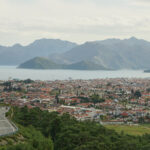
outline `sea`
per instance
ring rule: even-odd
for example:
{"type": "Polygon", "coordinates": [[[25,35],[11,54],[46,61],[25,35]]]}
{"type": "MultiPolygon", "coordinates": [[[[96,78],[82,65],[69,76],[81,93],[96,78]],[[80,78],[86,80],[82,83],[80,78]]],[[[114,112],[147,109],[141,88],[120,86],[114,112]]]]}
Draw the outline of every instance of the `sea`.
{"type": "Polygon", "coordinates": [[[21,80],[28,79],[37,80],[41,80],[45,81],[50,80],[54,81],[55,80],[67,80],[86,79],[84,80],[93,79],[98,79],[115,78],[150,78],[150,73],[144,73],[144,71],[142,70],[126,70],[108,71],[88,71],[82,70],[84,71],[78,70],[43,70],[25,69],[19,69],[15,66],[0,66],[0,80],[8,80],[12,79],[21,80]]]}

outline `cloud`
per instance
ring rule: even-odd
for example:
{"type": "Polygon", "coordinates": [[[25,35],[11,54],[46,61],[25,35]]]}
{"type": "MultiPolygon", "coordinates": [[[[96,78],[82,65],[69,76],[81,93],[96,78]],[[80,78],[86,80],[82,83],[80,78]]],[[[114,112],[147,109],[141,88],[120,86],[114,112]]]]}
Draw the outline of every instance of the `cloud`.
{"type": "Polygon", "coordinates": [[[12,4],[31,4],[36,2],[38,0],[12,0],[14,1],[10,0],[5,0],[12,4]]]}
{"type": "Polygon", "coordinates": [[[148,6],[149,8],[150,0],[134,0],[130,2],[132,3],[130,4],[143,7],[144,6],[148,6]]]}
{"type": "Polygon", "coordinates": [[[146,3],[150,3],[150,1],[148,0],[135,0],[138,2],[146,3]]]}
{"type": "Polygon", "coordinates": [[[145,6],[140,6],[140,12],[139,7],[133,3],[141,0],[54,0],[12,0],[0,0],[0,43],[8,44],[8,45],[20,42],[24,44],[29,43],[35,39],[40,38],[59,38],[72,41],[79,42],[83,42],[89,40],[99,40],[103,39],[107,37],[125,37],[135,35],[133,36],[139,35],[148,39],[149,30],[150,26],[150,16],[149,18],[150,10],[145,8],[145,6]]]}

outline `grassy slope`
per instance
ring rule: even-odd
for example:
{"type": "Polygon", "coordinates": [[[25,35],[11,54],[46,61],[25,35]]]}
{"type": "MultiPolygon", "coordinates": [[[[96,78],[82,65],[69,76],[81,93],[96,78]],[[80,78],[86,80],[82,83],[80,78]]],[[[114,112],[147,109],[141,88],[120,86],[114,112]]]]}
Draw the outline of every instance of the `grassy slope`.
{"type": "Polygon", "coordinates": [[[137,136],[139,135],[143,135],[147,133],[148,134],[150,134],[150,127],[144,126],[143,125],[135,126],[121,125],[106,125],[105,127],[109,129],[112,129],[119,133],[123,132],[122,131],[126,134],[137,136]]]}

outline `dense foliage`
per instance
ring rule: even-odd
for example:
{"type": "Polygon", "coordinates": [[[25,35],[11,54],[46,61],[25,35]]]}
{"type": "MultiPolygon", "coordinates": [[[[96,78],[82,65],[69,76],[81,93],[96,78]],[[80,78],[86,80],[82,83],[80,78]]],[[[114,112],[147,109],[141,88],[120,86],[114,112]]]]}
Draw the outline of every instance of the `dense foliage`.
{"type": "Polygon", "coordinates": [[[23,127],[19,125],[19,132],[16,134],[8,137],[0,138],[0,145],[3,143],[8,143],[4,146],[0,146],[0,149],[1,150],[53,150],[53,144],[51,138],[47,138],[43,136],[41,132],[36,130],[33,126],[23,127]]]}
{"type": "MultiPolygon", "coordinates": [[[[25,146],[18,145],[14,147],[14,149],[19,150],[25,149],[28,150],[32,150],[37,149],[33,146],[39,146],[39,150],[47,150],[50,146],[49,150],[53,149],[52,148],[52,144],[50,138],[50,136],[52,140],[54,145],[54,150],[149,150],[150,148],[150,135],[139,136],[133,137],[135,136],[126,135],[123,133],[119,134],[112,130],[107,129],[104,127],[100,125],[95,122],[86,121],[82,122],[78,121],[70,116],[69,114],[65,114],[60,116],[59,114],[54,112],[50,113],[46,111],[41,111],[41,110],[37,108],[31,109],[30,110],[25,107],[23,108],[15,108],[14,111],[14,116],[13,120],[24,127],[27,128],[32,125],[35,130],[31,130],[31,132],[34,131],[38,132],[38,134],[42,133],[44,137],[44,141],[40,137],[38,138],[37,136],[37,141],[34,141],[34,137],[29,144],[22,144],[25,146]],[[43,147],[47,145],[45,144],[49,145],[47,147],[43,147]],[[42,146],[41,148],[40,146],[41,144],[42,146]]],[[[13,148],[8,147],[8,150],[10,149],[13,150],[13,148]]]]}
{"type": "Polygon", "coordinates": [[[86,103],[90,102],[96,104],[97,103],[101,103],[105,101],[105,99],[101,98],[98,94],[94,94],[89,97],[91,98],[86,97],[82,97],[80,96],[77,98],[81,99],[81,103],[86,103]]]}

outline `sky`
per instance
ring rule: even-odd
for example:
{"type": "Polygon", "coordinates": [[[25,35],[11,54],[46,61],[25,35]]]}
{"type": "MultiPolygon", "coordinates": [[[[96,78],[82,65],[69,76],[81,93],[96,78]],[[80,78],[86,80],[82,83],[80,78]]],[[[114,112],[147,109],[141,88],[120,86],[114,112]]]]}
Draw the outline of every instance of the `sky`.
{"type": "Polygon", "coordinates": [[[82,43],[86,41],[102,40],[109,38],[122,38],[120,39],[128,38],[132,36],[150,41],[150,0],[0,0],[0,45],[4,45],[9,46],[14,44],[19,43],[23,45],[27,45],[37,39],[43,38],[56,39],[68,40],[73,42],[82,43]]]}

